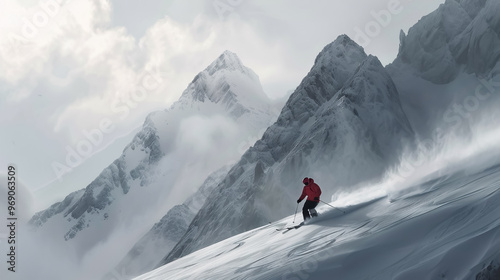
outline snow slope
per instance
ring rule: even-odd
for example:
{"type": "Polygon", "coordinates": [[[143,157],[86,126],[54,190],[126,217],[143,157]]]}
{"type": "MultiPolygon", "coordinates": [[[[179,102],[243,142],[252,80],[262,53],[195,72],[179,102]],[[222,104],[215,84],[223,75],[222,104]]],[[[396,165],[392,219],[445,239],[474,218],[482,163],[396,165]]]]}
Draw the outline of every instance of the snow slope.
{"type": "Polygon", "coordinates": [[[399,102],[398,93],[389,75],[376,57],[366,55],[361,47],[343,34],[324,48],[317,57],[311,70],[288,100],[278,119],[230,171],[228,175],[211,195],[191,224],[187,233],[170,253],[160,263],[165,263],[228,237],[262,225],[285,216],[293,208],[289,202],[297,199],[301,191],[300,183],[305,176],[313,176],[322,188],[324,195],[328,196],[339,190],[349,188],[355,184],[381,176],[386,168],[396,161],[404,142],[413,137],[413,132],[399,102]]]}
{"type": "Polygon", "coordinates": [[[348,280],[379,279],[421,280],[429,279],[499,279],[489,275],[499,275],[500,253],[500,164],[473,173],[463,170],[446,173],[441,170],[422,182],[400,192],[392,192],[383,183],[338,199],[332,204],[346,211],[346,215],[323,204],[318,208],[321,216],[300,228],[287,231],[276,231],[277,228],[292,224],[293,216],[232,237],[165,265],[153,271],[136,278],[136,280],[157,279],[336,279],[348,280]]]}

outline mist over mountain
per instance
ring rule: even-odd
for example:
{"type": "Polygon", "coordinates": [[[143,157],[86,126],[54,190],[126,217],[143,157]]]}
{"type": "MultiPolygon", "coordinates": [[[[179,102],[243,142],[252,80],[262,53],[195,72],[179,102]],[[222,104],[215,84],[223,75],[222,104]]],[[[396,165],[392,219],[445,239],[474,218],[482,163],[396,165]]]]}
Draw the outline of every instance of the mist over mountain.
{"type": "MultiPolygon", "coordinates": [[[[33,216],[30,222],[39,236],[50,238],[57,244],[61,242],[74,249],[80,258],[84,258],[89,251],[106,250],[118,236],[126,235],[125,240],[137,239],[175,205],[181,204],[195,193],[210,174],[235,161],[263,133],[265,128],[276,119],[277,113],[276,108],[263,91],[257,75],[251,70],[243,65],[237,56],[233,53],[226,51],[204,70],[196,76],[178,100],[168,109],[151,113],[146,119],[142,128],[125,148],[122,155],[111,164],[84,189],[71,193],[64,200],[33,216]]],[[[190,223],[190,217],[200,205],[195,206],[188,203],[194,212],[190,214],[186,212],[186,223],[190,223]]],[[[117,264],[122,257],[118,254],[108,262],[117,264]]]]}
{"type": "MultiPolygon", "coordinates": [[[[182,204],[173,207],[137,242],[118,265],[114,270],[119,271],[124,275],[131,276],[137,276],[153,269],[161,258],[176,245],[185,234],[190,223],[203,205],[210,194],[226,175],[229,170],[230,166],[226,166],[211,174],[200,187],[197,192],[190,197],[182,204]]],[[[107,275],[104,279],[112,278],[112,275],[107,275]]]]}

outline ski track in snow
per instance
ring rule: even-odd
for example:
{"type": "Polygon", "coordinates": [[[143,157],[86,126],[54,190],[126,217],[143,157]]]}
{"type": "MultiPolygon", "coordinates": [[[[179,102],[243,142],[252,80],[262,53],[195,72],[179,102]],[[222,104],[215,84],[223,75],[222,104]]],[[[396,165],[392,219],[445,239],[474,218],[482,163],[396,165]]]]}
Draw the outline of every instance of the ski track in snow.
{"type": "MultiPolygon", "coordinates": [[[[300,228],[282,232],[274,229],[292,225],[293,215],[282,220],[238,235],[193,253],[135,279],[370,279],[468,279],[475,276],[484,264],[489,264],[494,253],[500,251],[500,191],[500,164],[471,176],[460,172],[439,177],[414,187],[411,191],[396,198],[384,196],[356,205],[341,208],[346,215],[324,204],[317,208],[321,215],[300,228]]],[[[298,214],[295,225],[301,221],[298,214]]]]}

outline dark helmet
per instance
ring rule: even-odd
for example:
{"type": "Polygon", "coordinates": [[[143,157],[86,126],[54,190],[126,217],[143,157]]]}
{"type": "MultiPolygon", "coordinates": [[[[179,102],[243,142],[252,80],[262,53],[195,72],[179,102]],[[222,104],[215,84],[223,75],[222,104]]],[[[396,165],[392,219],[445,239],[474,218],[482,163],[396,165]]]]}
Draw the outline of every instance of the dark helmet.
{"type": "Polygon", "coordinates": [[[309,177],[308,179],[307,177],[303,179],[303,182],[306,186],[309,182],[309,177]]]}

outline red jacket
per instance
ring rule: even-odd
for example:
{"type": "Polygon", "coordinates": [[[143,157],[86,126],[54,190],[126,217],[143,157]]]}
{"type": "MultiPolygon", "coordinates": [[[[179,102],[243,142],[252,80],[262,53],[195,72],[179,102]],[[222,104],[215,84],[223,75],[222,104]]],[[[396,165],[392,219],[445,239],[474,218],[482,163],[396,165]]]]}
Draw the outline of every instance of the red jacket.
{"type": "Polygon", "coordinates": [[[312,178],[309,178],[309,184],[304,186],[302,194],[299,199],[301,202],[306,196],[308,197],[307,200],[310,201],[314,201],[319,202],[321,193],[322,193],[320,187],[316,184],[312,178]]]}

